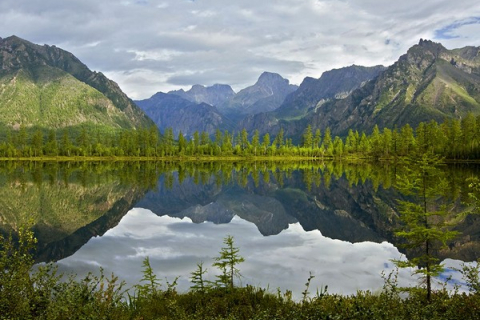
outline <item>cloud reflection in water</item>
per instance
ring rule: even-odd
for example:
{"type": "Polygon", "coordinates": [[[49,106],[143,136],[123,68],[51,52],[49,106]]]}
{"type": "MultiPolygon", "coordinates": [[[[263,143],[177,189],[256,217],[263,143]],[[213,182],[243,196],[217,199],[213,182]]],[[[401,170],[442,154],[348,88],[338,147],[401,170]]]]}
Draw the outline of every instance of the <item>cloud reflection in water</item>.
{"type": "MultiPolygon", "coordinates": [[[[310,271],[315,276],[309,290],[314,296],[316,289],[328,285],[328,292],[333,293],[351,294],[359,290],[379,290],[383,287],[382,270],[387,274],[395,268],[390,260],[401,258],[401,253],[392,244],[385,242],[381,243],[365,242],[352,244],[348,242],[323,237],[318,230],[305,232],[299,224],[291,224],[288,229],[278,235],[266,237],[261,235],[255,225],[236,217],[228,224],[216,225],[208,222],[194,225],[189,218],[181,219],[165,216],[159,217],[147,209],[133,208],[121,221],[118,226],[108,231],[101,237],[93,238],[73,255],[58,262],[60,270],[68,273],[72,272],[81,277],[102,265],[107,275],[113,272],[130,285],[138,283],[142,276],[142,260],[148,256],[154,270],[161,279],[171,282],[179,275],[178,290],[187,290],[190,286],[190,273],[196,269],[196,264],[203,261],[209,272],[206,277],[213,281],[218,271],[211,267],[213,257],[217,256],[226,235],[232,235],[246,261],[238,267],[243,275],[242,284],[267,287],[272,291],[289,289],[293,291],[295,297],[299,298],[310,271]]],[[[416,283],[409,270],[399,270],[399,285],[410,285],[416,283]]],[[[447,265],[458,267],[460,262],[447,259],[447,265]]],[[[448,270],[458,282],[459,274],[448,270]]]]}

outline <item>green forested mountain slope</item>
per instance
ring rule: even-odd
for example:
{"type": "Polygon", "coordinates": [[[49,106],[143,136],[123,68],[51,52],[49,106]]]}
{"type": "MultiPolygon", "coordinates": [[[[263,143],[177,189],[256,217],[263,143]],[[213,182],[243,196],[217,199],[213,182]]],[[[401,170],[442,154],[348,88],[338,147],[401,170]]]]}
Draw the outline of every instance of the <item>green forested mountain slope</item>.
{"type": "Polygon", "coordinates": [[[45,128],[59,128],[73,126],[86,123],[109,128],[132,128],[153,125],[151,121],[120,89],[117,84],[110,80],[100,73],[92,72],[72,54],[53,46],[39,46],[14,36],[4,39],[0,39],[0,125],[9,128],[17,128],[21,125],[28,127],[37,126],[45,128]]]}
{"type": "Polygon", "coordinates": [[[345,99],[332,101],[321,106],[306,121],[317,127],[331,127],[334,134],[345,134],[349,129],[370,130],[377,124],[381,127],[399,127],[408,123],[414,127],[419,123],[434,120],[441,122],[449,118],[462,118],[469,112],[480,115],[480,48],[469,47],[455,50],[448,50],[440,44],[425,40],[421,40],[418,44],[414,46],[394,64],[369,83],[355,91],[345,99]]]}
{"type": "MultiPolygon", "coordinates": [[[[262,135],[267,132],[276,134],[282,127],[287,135],[298,141],[308,125],[315,129],[325,130],[328,126],[334,135],[346,136],[349,129],[370,132],[376,124],[381,128],[399,128],[407,124],[415,128],[419,123],[434,120],[440,123],[447,119],[463,119],[469,111],[476,115],[480,115],[480,47],[471,47],[449,50],[438,43],[422,39],[418,44],[412,47],[391,66],[384,70],[377,70],[377,76],[371,78],[345,96],[331,94],[327,97],[320,97],[320,93],[333,91],[329,88],[334,84],[344,84],[349,73],[342,72],[338,81],[327,80],[321,81],[324,76],[316,81],[307,78],[297,91],[286,98],[282,106],[273,112],[256,115],[246,119],[240,124],[249,131],[258,129],[262,135]]],[[[337,73],[348,69],[337,69],[337,73]]]]}

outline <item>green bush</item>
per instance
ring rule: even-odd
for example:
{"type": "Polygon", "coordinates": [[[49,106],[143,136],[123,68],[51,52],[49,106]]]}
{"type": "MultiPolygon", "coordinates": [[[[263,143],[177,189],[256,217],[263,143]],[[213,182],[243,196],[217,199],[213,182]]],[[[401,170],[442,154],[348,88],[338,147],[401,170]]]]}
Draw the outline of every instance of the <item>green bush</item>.
{"type": "MultiPolygon", "coordinates": [[[[57,273],[56,267],[50,264],[34,267],[32,251],[36,241],[31,231],[25,228],[19,228],[18,237],[1,237],[0,250],[0,319],[257,319],[407,319],[480,319],[480,294],[475,290],[470,294],[448,292],[444,289],[433,291],[429,301],[425,289],[420,287],[410,291],[406,297],[402,297],[396,283],[395,273],[384,276],[385,286],[380,293],[361,291],[349,296],[330,294],[323,290],[312,297],[308,296],[308,284],[302,301],[294,301],[290,291],[273,293],[264,289],[250,286],[242,287],[226,286],[222,283],[211,283],[201,289],[195,286],[199,276],[198,272],[193,272],[192,277],[195,281],[193,290],[183,293],[176,292],[176,281],[162,285],[152,269],[148,259],[144,259],[144,276],[141,283],[128,290],[124,290],[124,284],[113,275],[106,277],[101,269],[100,276],[88,275],[79,281],[73,275],[67,278],[63,275],[57,273]]],[[[474,289],[478,283],[478,267],[468,267],[460,270],[470,288],[474,289]]],[[[233,249],[233,239],[228,238],[227,248],[233,249]]],[[[203,267],[198,270],[203,278],[203,267]]]]}

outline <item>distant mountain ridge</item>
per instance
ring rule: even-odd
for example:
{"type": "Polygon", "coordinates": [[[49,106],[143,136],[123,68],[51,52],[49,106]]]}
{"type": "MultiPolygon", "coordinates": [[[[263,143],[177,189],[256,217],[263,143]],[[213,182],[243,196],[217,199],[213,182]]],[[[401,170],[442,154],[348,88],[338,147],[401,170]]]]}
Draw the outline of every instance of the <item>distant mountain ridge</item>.
{"type": "Polygon", "coordinates": [[[229,99],[236,95],[233,90],[229,85],[219,84],[214,84],[213,86],[207,87],[198,84],[193,86],[190,90],[186,91],[182,89],[168,92],[168,94],[172,94],[177,95],[185,99],[198,104],[203,103],[209,104],[213,106],[217,106],[222,104],[229,99]]]}
{"type": "Polygon", "coordinates": [[[229,85],[216,84],[210,87],[195,85],[187,91],[181,90],[171,91],[166,94],[159,92],[148,99],[136,101],[137,105],[148,114],[162,131],[168,127],[172,127],[176,136],[180,131],[187,136],[191,136],[196,131],[205,131],[211,135],[215,134],[216,129],[233,131],[237,129],[238,122],[247,114],[253,114],[278,108],[288,94],[296,90],[297,86],[290,85],[288,80],[275,73],[263,72],[255,84],[240,91],[236,94],[229,85]]]}
{"type": "Polygon", "coordinates": [[[281,105],[287,95],[297,90],[298,86],[289,84],[289,80],[286,79],[275,73],[263,72],[260,76],[255,84],[239,91],[236,95],[218,107],[219,111],[229,117],[236,119],[249,114],[253,114],[275,110],[281,105]]]}
{"type": "MultiPolygon", "coordinates": [[[[299,89],[285,99],[285,103],[273,112],[263,113],[245,118],[239,125],[249,131],[257,129],[262,133],[276,134],[282,127],[287,136],[293,137],[297,142],[308,125],[314,130],[318,128],[322,131],[329,127],[334,135],[345,136],[350,129],[371,132],[374,126],[394,128],[409,124],[415,128],[419,123],[433,120],[440,122],[450,118],[463,118],[469,111],[476,115],[480,115],[480,47],[471,47],[449,50],[440,44],[427,40],[421,40],[418,44],[412,47],[391,66],[382,71],[382,67],[373,67],[376,74],[370,81],[363,81],[345,97],[341,99],[333,98],[325,99],[320,95],[328,91],[325,85],[334,82],[330,80],[315,89],[313,79],[306,78],[299,89]]],[[[345,67],[331,72],[347,71],[345,67]]],[[[325,72],[319,80],[329,74],[325,72]]]]}
{"type": "Polygon", "coordinates": [[[8,128],[17,127],[23,125],[27,127],[36,126],[47,128],[59,128],[89,123],[111,128],[134,128],[154,125],[152,121],[124,94],[116,83],[108,79],[101,73],[93,72],[72,54],[57,47],[48,45],[40,46],[12,35],[11,37],[0,39],[0,119],[0,125],[8,128]]]}
{"type": "Polygon", "coordinates": [[[186,136],[191,137],[195,131],[202,132],[206,132],[213,136],[217,128],[224,129],[229,122],[218,111],[215,107],[202,102],[198,104],[185,99],[175,94],[168,94],[159,92],[148,99],[136,101],[136,103],[155,123],[163,133],[166,128],[172,128],[176,139],[181,131],[186,136]]]}
{"type": "MultiPolygon", "coordinates": [[[[382,66],[366,67],[353,65],[351,66],[332,70],[324,72],[320,78],[316,79],[309,77],[305,78],[297,90],[286,96],[282,104],[275,111],[248,116],[238,126],[246,129],[247,131],[258,130],[263,134],[267,132],[274,133],[278,133],[280,126],[285,126],[284,122],[291,120],[298,120],[303,118],[324,103],[330,100],[343,98],[347,96],[356,89],[361,87],[384,71],[386,68],[382,66]]],[[[295,134],[294,129],[289,132],[295,134]]]]}

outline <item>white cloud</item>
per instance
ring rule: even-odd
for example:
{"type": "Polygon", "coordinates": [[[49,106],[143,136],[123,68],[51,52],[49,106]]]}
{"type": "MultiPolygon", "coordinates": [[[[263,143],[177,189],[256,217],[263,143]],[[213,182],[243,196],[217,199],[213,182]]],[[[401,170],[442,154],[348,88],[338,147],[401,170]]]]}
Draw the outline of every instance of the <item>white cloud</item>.
{"type": "Polygon", "coordinates": [[[146,98],[156,92],[182,87],[186,88],[200,81],[206,85],[221,82],[231,84],[237,90],[254,83],[262,71],[278,72],[298,84],[306,76],[319,77],[323,71],[353,64],[372,65],[380,64],[389,65],[421,38],[438,41],[450,48],[468,45],[480,46],[480,3],[475,0],[464,0],[461,4],[447,0],[405,1],[398,2],[369,0],[344,1],[332,0],[278,0],[266,2],[250,0],[231,2],[216,0],[191,1],[183,0],[141,1],[47,0],[43,1],[3,0],[0,4],[0,29],[3,37],[14,34],[39,44],[53,44],[72,52],[91,68],[118,77],[113,79],[133,98],[146,98]],[[131,78],[148,78],[155,73],[154,85],[140,87],[131,78]],[[148,53],[148,57],[140,59],[135,53],[148,53]],[[154,59],[170,52],[167,59],[154,59]],[[188,73],[196,75],[188,79],[188,73]]]}

